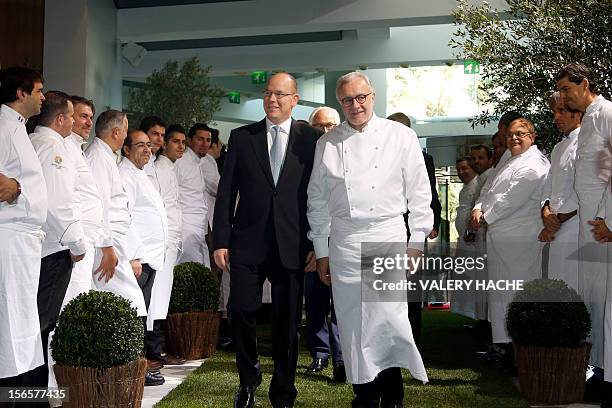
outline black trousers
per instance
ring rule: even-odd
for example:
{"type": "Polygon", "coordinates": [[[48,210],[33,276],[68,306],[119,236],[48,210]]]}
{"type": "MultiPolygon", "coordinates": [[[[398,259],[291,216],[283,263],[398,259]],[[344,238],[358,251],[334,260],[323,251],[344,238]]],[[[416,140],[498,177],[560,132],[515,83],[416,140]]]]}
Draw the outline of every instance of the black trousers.
{"type": "Polygon", "coordinates": [[[380,372],[373,382],[362,384],[354,384],[353,389],[356,395],[352,402],[352,408],[378,408],[380,403],[380,408],[385,408],[394,403],[402,402],[404,395],[403,382],[401,369],[397,367],[393,367],[380,372]]]}
{"type": "MultiPolygon", "coordinates": [[[[142,266],[142,272],[140,276],[137,280],[138,284],[142,291],[145,303],[148,312],[150,306],[152,290],[156,272],[149,264],[143,263],[142,266]]],[[[154,358],[149,356],[150,350],[155,349],[155,339],[151,336],[147,330],[146,325],[147,318],[144,316],[143,320],[145,335],[145,355],[149,358],[154,358]]],[[[160,328],[158,325],[158,331],[160,328]]]]}
{"type": "Polygon", "coordinates": [[[303,271],[286,269],[282,265],[277,251],[271,250],[264,262],[259,265],[247,265],[233,262],[230,266],[230,294],[228,304],[228,316],[236,352],[236,362],[241,385],[252,385],[256,383],[260,370],[257,347],[256,330],[256,316],[262,302],[263,283],[267,277],[271,284],[272,310],[272,354],[274,362],[274,371],[269,391],[269,397],[272,404],[283,402],[293,403],[297,395],[297,390],[294,385],[298,353],[299,336],[298,331],[301,320],[303,284],[304,278],[303,271]]]}
{"type": "Polygon", "coordinates": [[[26,375],[27,381],[31,382],[31,386],[40,387],[47,387],[48,383],[48,356],[47,352],[49,335],[55,328],[63,300],[65,296],[70,280],[72,269],[72,263],[69,250],[64,250],[49,255],[41,259],[41,264],[37,300],[44,360],[45,364],[34,369],[30,374],[26,375]]]}
{"type": "Polygon", "coordinates": [[[155,320],[152,331],[145,330],[145,355],[147,359],[158,360],[162,360],[162,342],[164,333],[161,328],[161,324],[163,320],[155,320]]]}

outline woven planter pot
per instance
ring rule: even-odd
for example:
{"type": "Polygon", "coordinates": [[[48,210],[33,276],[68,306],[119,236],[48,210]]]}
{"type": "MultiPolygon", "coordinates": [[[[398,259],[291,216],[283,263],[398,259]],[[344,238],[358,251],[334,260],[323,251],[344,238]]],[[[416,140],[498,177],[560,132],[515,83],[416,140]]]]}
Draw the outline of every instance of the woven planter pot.
{"type": "Polygon", "coordinates": [[[526,396],[530,404],[565,404],[581,402],[583,400],[585,383],[585,374],[589,358],[591,343],[586,343],[578,348],[560,347],[549,347],[523,346],[513,343],[515,359],[522,393],[526,396]]]}
{"type": "Polygon", "coordinates": [[[205,358],[210,357],[216,350],[220,318],[218,312],[214,311],[206,311],[202,312],[192,312],[168,314],[167,319],[167,348],[169,353],[177,355],[189,360],[205,358]]]}
{"type": "Polygon", "coordinates": [[[123,408],[127,407],[140,408],[144,389],[144,379],[147,368],[146,359],[141,358],[127,364],[104,369],[84,367],[74,367],[55,364],[54,371],[59,387],[67,387],[69,391],[69,402],[62,402],[63,408],[123,408]]]}

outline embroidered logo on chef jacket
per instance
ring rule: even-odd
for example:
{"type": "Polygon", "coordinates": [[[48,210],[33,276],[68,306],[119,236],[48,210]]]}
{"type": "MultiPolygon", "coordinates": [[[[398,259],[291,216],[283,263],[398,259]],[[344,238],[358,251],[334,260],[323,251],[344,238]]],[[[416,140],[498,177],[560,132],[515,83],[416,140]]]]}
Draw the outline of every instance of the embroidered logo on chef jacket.
{"type": "Polygon", "coordinates": [[[63,163],[63,159],[60,155],[56,156],[55,155],[52,165],[58,169],[62,169],[65,167],[63,163]]]}

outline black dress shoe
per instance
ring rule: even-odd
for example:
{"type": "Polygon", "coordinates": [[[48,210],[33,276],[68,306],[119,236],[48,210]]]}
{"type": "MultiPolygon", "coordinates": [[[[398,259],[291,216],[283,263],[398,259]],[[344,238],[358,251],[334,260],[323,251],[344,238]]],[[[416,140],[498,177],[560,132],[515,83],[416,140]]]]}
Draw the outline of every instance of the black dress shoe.
{"type": "Polygon", "coordinates": [[[285,402],[278,402],[274,404],[273,403],[273,408],[292,408],[294,407],[293,403],[285,402]]]}
{"type": "Polygon", "coordinates": [[[309,367],[307,368],[307,372],[312,373],[316,373],[321,371],[325,369],[328,365],[328,359],[318,358],[314,358],[311,363],[309,367]]]}
{"type": "Polygon", "coordinates": [[[393,402],[389,403],[381,402],[381,404],[380,408],[404,408],[403,402],[393,402]]]}
{"type": "Polygon", "coordinates": [[[333,380],[336,382],[342,383],[346,382],[347,377],[346,376],[346,372],[344,363],[342,361],[334,363],[333,372],[333,380]]]}
{"type": "Polygon", "coordinates": [[[165,383],[165,381],[164,377],[160,374],[147,371],[145,375],[145,386],[156,386],[161,385],[165,383]]]}
{"type": "Polygon", "coordinates": [[[255,399],[255,392],[258,387],[261,383],[262,379],[261,373],[259,373],[255,385],[240,385],[238,390],[235,395],[234,400],[234,408],[250,408],[254,407],[255,399]]]}

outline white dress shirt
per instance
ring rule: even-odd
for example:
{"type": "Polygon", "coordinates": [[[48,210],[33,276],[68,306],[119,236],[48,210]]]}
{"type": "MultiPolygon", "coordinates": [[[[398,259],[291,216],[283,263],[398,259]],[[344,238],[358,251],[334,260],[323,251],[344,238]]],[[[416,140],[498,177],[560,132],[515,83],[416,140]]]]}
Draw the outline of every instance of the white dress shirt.
{"type": "Polygon", "coordinates": [[[511,156],[497,172],[492,181],[490,190],[485,194],[482,204],[483,216],[489,226],[535,222],[541,224],[540,213],[540,206],[544,183],[550,167],[548,159],[538,150],[537,146],[532,146],[525,152],[515,156],[511,156]]]}
{"type": "Polygon", "coordinates": [[[21,184],[21,193],[14,203],[0,202],[0,228],[36,230],[40,229],[46,220],[47,214],[47,189],[40,162],[28,136],[25,126],[25,119],[17,112],[6,105],[1,105],[0,110],[0,173],[9,178],[14,178],[21,184]]]}
{"type": "Polygon", "coordinates": [[[429,233],[433,224],[433,214],[430,207],[431,191],[429,180],[420,146],[415,132],[402,124],[373,116],[362,131],[358,132],[345,122],[324,135],[317,142],[312,173],[308,188],[308,217],[311,230],[307,233],[313,244],[317,258],[327,257],[331,218],[337,217],[343,220],[364,224],[381,221],[400,216],[409,209],[410,215],[408,220],[411,233],[409,246],[422,250],[425,238],[429,233]]]}
{"type": "Polygon", "coordinates": [[[54,130],[45,126],[37,126],[34,132],[30,135],[30,139],[40,161],[46,183],[48,195],[48,204],[47,219],[42,228],[46,234],[43,244],[41,257],[45,257],[68,248],[72,255],[82,255],[87,251],[86,239],[80,217],[80,198],[77,190],[78,174],[74,161],[65,146],[64,138],[54,130]]]}
{"type": "Polygon", "coordinates": [[[188,146],[183,156],[175,162],[174,168],[179,186],[179,199],[184,219],[187,217],[190,219],[201,218],[203,224],[207,218],[207,211],[208,209],[204,195],[205,188],[205,184],[202,172],[200,166],[200,158],[188,146]]]}
{"type": "Polygon", "coordinates": [[[80,217],[87,240],[92,243],[96,242],[104,233],[103,226],[103,205],[101,196],[89,166],[86,160],[85,154],[82,147],[86,142],[78,135],[73,133],[64,139],[64,144],[68,153],[73,160],[78,173],[77,190],[80,200],[80,217]]]}
{"type": "Polygon", "coordinates": [[[576,152],[580,127],[578,127],[571,132],[555,145],[551,153],[551,167],[544,186],[544,190],[542,200],[542,206],[548,200],[550,208],[553,213],[568,213],[578,209],[578,198],[574,188],[575,174],[575,166],[576,152]]]}
{"type": "Polygon", "coordinates": [[[220,175],[218,169],[215,159],[209,154],[208,154],[202,158],[200,164],[205,183],[205,193],[208,210],[208,219],[211,230],[214,216],[214,209],[220,175]]]}
{"type": "Polygon", "coordinates": [[[139,169],[128,159],[124,157],[118,166],[122,181],[128,197],[130,210],[132,216],[135,229],[142,244],[142,253],[141,262],[146,263],[156,271],[162,271],[164,264],[164,257],[167,241],[168,229],[166,212],[160,195],[149,180],[144,170],[139,169]]]}
{"type": "Polygon", "coordinates": [[[168,225],[168,246],[172,245],[176,247],[181,239],[182,215],[179,199],[179,188],[174,168],[175,164],[164,155],[160,155],[156,160],[155,165],[161,190],[161,196],[166,210],[168,225]]]}

